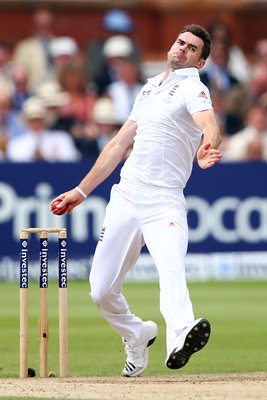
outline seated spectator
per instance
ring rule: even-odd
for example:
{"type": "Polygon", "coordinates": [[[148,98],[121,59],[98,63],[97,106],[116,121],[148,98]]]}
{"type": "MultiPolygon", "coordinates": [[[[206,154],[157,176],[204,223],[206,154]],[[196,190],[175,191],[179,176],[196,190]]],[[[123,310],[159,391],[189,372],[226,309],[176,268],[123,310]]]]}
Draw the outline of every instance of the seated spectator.
{"type": "MultiPolygon", "coordinates": [[[[228,48],[229,55],[228,58],[227,67],[232,76],[236,78],[240,82],[246,85],[249,81],[251,72],[251,67],[242,49],[233,42],[232,33],[230,27],[226,23],[221,20],[214,20],[210,22],[207,28],[208,32],[209,32],[212,43],[221,42],[225,43],[228,48]]],[[[206,65],[208,66],[209,62],[208,58],[206,65]]]]}
{"type": "Polygon", "coordinates": [[[79,157],[78,153],[72,140],[68,133],[60,131],[50,131],[47,129],[45,117],[46,117],[46,109],[43,103],[40,99],[31,96],[24,104],[22,110],[22,114],[25,120],[27,131],[23,134],[10,140],[7,147],[7,159],[14,162],[20,162],[45,161],[51,162],[62,161],[67,162],[72,161],[76,161],[79,157]]]}
{"type": "Polygon", "coordinates": [[[70,133],[72,127],[75,123],[74,118],[61,118],[59,114],[59,108],[65,105],[69,102],[69,97],[67,93],[62,90],[60,85],[58,81],[54,80],[49,80],[40,85],[36,93],[36,96],[41,99],[44,104],[46,108],[46,118],[47,128],[50,130],[62,130],[70,133]]]}
{"type": "Polygon", "coordinates": [[[118,35],[126,37],[131,41],[132,49],[132,59],[139,65],[141,61],[141,52],[139,47],[133,40],[134,25],[131,16],[125,10],[117,9],[111,9],[106,12],[103,18],[102,24],[100,24],[100,30],[97,38],[89,43],[85,51],[85,59],[87,78],[90,84],[91,80],[95,84],[98,95],[101,95],[105,93],[105,87],[110,83],[109,70],[103,51],[104,46],[107,40],[112,37],[118,35]]]}
{"type": "Polygon", "coordinates": [[[1,82],[3,82],[7,84],[9,90],[12,90],[13,84],[12,80],[12,76],[13,64],[11,58],[11,50],[9,45],[6,41],[2,40],[0,40],[0,78],[1,82]]]}
{"type": "Polygon", "coordinates": [[[255,53],[256,51],[256,59],[252,66],[252,71],[250,85],[250,89],[253,101],[257,102],[260,97],[267,91],[267,39],[260,39],[256,44],[255,53]]]}
{"type": "Polygon", "coordinates": [[[95,139],[90,140],[82,138],[84,135],[85,125],[87,121],[82,122],[78,121],[75,115],[71,114],[68,116],[59,111],[70,102],[70,98],[67,92],[62,90],[58,82],[54,80],[55,81],[49,81],[40,86],[37,95],[45,104],[47,112],[46,117],[47,125],[49,130],[64,130],[70,134],[78,150],[84,158],[90,155],[95,156],[99,154],[97,143],[95,139]]]}
{"type": "MultiPolygon", "coordinates": [[[[223,101],[221,110],[224,127],[224,134],[230,136],[234,135],[240,130],[244,128],[244,122],[248,112],[252,105],[251,99],[246,88],[242,85],[234,85],[229,92],[222,96],[222,101],[223,101]]],[[[213,95],[214,98],[214,92],[213,95]]]]}
{"type": "Polygon", "coordinates": [[[86,79],[84,67],[81,63],[75,62],[64,66],[59,75],[58,80],[61,86],[62,90],[68,94],[69,99],[66,104],[59,108],[59,115],[63,118],[73,118],[75,122],[83,124],[91,117],[93,108],[96,100],[96,96],[94,92],[87,90],[86,79]]]}
{"type": "Polygon", "coordinates": [[[76,42],[73,38],[69,37],[57,37],[51,41],[50,46],[50,50],[53,62],[54,68],[49,78],[52,79],[58,80],[60,75],[63,68],[68,65],[77,62],[79,62],[80,54],[78,46],[76,42]]]}
{"type": "Polygon", "coordinates": [[[210,57],[210,61],[204,71],[200,72],[200,77],[202,81],[210,90],[212,100],[216,102],[217,106],[217,113],[218,119],[222,121],[222,123],[224,134],[231,135],[243,128],[243,115],[240,115],[240,108],[235,109],[230,107],[231,103],[228,100],[233,89],[238,96],[240,101],[246,101],[249,95],[245,87],[233,76],[228,68],[229,50],[228,44],[223,41],[215,40],[212,44],[210,57]],[[227,110],[225,107],[227,104],[227,110]]]}
{"type": "Polygon", "coordinates": [[[25,101],[31,95],[28,88],[28,74],[24,67],[20,65],[18,65],[13,67],[12,74],[12,88],[11,92],[12,100],[12,109],[17,112],[20,112],[25,101]]]}
{"type": "Polygon", "coordinates": [[[115,106],[113,101],[108,97],[103,97],[98,99],[95,105],[93,110],[92,121],[95,127],[95,134],[98,146],[99,152],[101,152],[104,147],[112,138],[118,131],[120,127],[120,124],[117,119],[115,106]]]}
{"type": "Polygon", "coordinates": [[[118,124],[122,125],[127,119],[130,113],[137,95],[143,86],[144,83],[141,77],[140,71],[138,66],[135,62],[127,58],[123,58],[117,67],[117,80],[109,85],[106,92],[111,98],[113,102],[115,109],[115,118],[118,124]]]}
{"type": "Polygon", "coordinates": [[[81,155],[82,158],[95,157],[95,158],[100,154],[99,149],[97,138],[95,135],[98,133],[94,132],[94,136],[92,131],[90,128],[90,132],[88,132],[88,128],[86,124],[84,125],[76,126],[73,128],[72,135],[75,145],[81,155]]]}
{"type": "Polygon", "coordinates": [[[211,52],[210,56],[210,60],[207,66],[200,73],[201,79],[205,85],[209,87],[210,90],[217,90],[223,92],[228,91],[232,86],[240,83],[231,73],[227,66],[229,57],[229,50],[227,46],[224,42],[216,41],[212,43],[211,52]]]}
{"type": "MultiPolygon", "coordinates": [[[[224,152],[224,161],[242,161],[252,157],[252,150],[250,146],[255,146],[256,142],[258,147],[260,142],[262,147],[262,151],[257,150],[257,154],[262,154],[261,159],[267,160],[267,118],[265,109],[261,107],[257,106],[253,106],[248,113],[246,121],[246,125],[244,129],[232,136],[227,142],[224,152]]],[[[254,160],[256,153],[254,148],[254,160]]]]}
{"type": "Polygon", "coordinates": [[[33,34],[30,36],[18,42],[14,50],[13,59],[14,64],[22,65],[25,68],[29,75],[29,91],[34,92],[40,83],[48,78],[54,67],[49,45],[54,36],[54,16],[50,10],[43,8],[41,8],[34,11],[32,18],[32,24],[33,34]]]}
{"type": "Polygon", "coordinates": [[[119,130],[119,126],[115,118],[115,112],[114,105],[112,101],[109,97],[99,97],[96,102],[93,109],[92,116],[83,127],[80,127],[80,129],[76,128],[73,134],[76,145],[83,157],[94,156],[98,156],[103,148],[107,143],[119,130]]]}
{"type": "Polygon", "coordinates": [[[260,138],[256,138],[248,142],[246,150],[245,148],[245,153],[244,160],[247,161],[264,161],[264,157],[262,141],[261,142],[260,138]]]}
{"type": "Polygon", "coordinates": [[[103,54],[105,62],[101,70],[99,69],[94,78],[94,83],[96,87],[96,91],[98,95],[102,95],[106,93],[107,86],[118,79],[118,69],[121,63],[126,59],[130,59],[134,60],[134,47],[133,43],[130,38],[122,35],[117,35],[111,37],[106,40],[103,49],[103,54]]]}
{"type": "Polygon", "coordinates": [[[12,110],[12,100],[10,90],[6,83],[1,82],[0,85],[0,159],[3,160],[6,158],[6,151],[8,143],[10,140],[24,133],[26,128],[21,118],[20,114],[12,110]]]}

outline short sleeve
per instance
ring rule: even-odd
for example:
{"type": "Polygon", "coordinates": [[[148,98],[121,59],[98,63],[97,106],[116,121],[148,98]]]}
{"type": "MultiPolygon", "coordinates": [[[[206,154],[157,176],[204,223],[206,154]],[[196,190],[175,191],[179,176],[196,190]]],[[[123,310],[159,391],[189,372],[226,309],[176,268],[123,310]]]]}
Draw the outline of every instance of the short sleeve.
{"type": "Polygon", "coordinates": [[[141,89],[136,97],[131,111],[129,117],[129,119],[135,122],[137,121],[137,111],[140,106],[141,100],[143,96],[145,90],[148,84],[145,84],[142,89],[141,89]]]}
{"type": "Polygon", "coordinates": [[[197,112],[207,110],[212,108],[212,102],[210,96],[209,90],[202,82],[198,81],[192,81],[186,80],[183,85],[182,90],[183,88],[185,103],[188,110],[191,115],[197,112]]]}

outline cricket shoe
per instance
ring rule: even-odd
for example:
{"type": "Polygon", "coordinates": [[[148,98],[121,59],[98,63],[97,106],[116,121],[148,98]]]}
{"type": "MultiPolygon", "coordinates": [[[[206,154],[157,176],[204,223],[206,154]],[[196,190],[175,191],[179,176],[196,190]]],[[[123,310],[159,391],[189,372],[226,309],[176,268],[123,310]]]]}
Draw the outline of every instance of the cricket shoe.
{"type": "Polygon", "coordinates": [[[149,348],[154,342],[156,338],[158,329],[156,324],[152,321],[145,321],[144,324],[145,334],[145,338],[143,342],[138,346],[133,347],[128,344],[126,340],[122,339],[125,347],[125,352],[127,356],[126,363],[125,361],[125,366],[121,374],[126,377],[134,377],[138,376],[147,368],[148,364],[148,356],[149,348]]]}
{"type": "Polygon", "coordinates": [[[201,350],[207,343],[209,339],[211,331],[211,327],[209,321],[203,318],[199,318],[193,322],[190,326],[183,331],[179,340],[179,346],[175,347],[166,360],[166,366],[171,369],[178,369],[184,367],[187,363],[192,355],[197,352],[201,350]]]}

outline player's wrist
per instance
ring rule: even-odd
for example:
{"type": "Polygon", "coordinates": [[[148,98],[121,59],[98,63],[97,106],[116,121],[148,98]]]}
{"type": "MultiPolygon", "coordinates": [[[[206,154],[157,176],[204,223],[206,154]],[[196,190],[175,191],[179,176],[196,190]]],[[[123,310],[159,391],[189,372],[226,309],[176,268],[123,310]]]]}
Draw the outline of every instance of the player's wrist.
{"type": "Polygon", "coordinates": [[[84,197],[85,200],[87,197],[86,193],[78,186],[76,186],[75,189],[77,191],[84,197]]]}

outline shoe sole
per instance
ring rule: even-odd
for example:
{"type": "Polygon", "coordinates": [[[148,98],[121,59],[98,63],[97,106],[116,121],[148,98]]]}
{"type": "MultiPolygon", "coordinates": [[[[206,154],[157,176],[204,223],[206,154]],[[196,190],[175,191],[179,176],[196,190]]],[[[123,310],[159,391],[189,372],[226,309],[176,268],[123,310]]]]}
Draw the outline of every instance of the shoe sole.
{"type": "MultiPolygon", "coordinates": [[[[132,377],[136,377],[140,375],[146,368],[147,367],[146,365],[143,369],[133,374],[122,374],[123,376],[128,378],[132,377]]],[[[156,335],[155,337],[149,340],[147,346],[147,348],[151,346],[155,341],[156,339],[156,335]]]]}
{"type": "Polygon", "coordinates": [[[209,321],[205,319],[201,319],[188,333],[185,338],[183,347],[179,350],[177,352],[175,348],[166,361],[166,366],[171,369],[178,369],[184,367],[187,363],[192,355],[197,352],[201,350],[207,343],[209,339],[211,331],[211,327],[209,321]]]}

